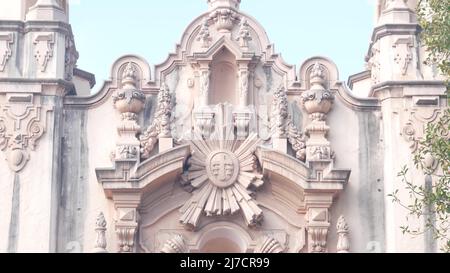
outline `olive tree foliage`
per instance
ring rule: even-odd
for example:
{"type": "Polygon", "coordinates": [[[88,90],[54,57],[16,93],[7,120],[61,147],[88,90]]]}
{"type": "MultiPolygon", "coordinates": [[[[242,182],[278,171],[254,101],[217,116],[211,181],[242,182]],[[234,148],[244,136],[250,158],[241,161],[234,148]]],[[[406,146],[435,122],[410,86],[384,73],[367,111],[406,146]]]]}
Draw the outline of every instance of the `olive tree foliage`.
{"type": "MultiPolygon", "coordinates": [[[[409,194],[409,200],[401,200],[399,196],[399,189],[389,195],[393,201],[404,207],[409,212],[407,221],[413,218],[422,220],[426,225],[419,227],[408,225],[400,227],[404,234],[419,235],[431,231],[443,252],[450,252],[450,110],[446,109],[438,121],[427,126],[424,137],[420,142],[417,150],[414,155],[414,167],[425,174],[422,185],[411,182],[410,170],[405,166],[399,174],[403,186],[409,194]]],[[[418,19],[422,28],[421,39],[427,50],[428,56],[425,63],[429,65],[436,65],[447,80],[447,88],[450,77],[450,0],[421,0],[418,4],[418,19]]]]}

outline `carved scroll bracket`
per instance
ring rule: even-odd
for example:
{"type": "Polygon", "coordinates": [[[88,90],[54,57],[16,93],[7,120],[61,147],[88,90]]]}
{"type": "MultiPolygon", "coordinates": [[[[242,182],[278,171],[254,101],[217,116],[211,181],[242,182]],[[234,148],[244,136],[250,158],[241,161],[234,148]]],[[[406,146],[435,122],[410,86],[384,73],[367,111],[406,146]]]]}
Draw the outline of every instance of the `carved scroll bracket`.
{"type": "Polygon", "coordinates": [[[138,226],[139,217],[137,209],[140,203],[140,199],[141,197],[140,193],[135,193],[132,192],[128,193],[119,193],[113,194],[113,199],[116,210],[116,215],[115,230],[118,237],[119,252],[124,253],[129,253],[134,252],[135,244],[135,237],[138,226]]]}

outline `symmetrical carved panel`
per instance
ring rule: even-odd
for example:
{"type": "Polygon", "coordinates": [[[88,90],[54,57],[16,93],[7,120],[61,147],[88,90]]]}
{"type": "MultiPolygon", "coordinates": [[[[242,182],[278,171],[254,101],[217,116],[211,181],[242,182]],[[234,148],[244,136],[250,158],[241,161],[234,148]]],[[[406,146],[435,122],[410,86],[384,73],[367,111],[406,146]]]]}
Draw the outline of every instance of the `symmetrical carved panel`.
{"type": "MultiPolygon", "coordinates": [[[[30,152],[35,150],[39,140],[45,132],[46,122],[46,115],[47,111],[41,106],[24,103],[26,104],[11,104],[0,106],[0,150],[6,151],[6,158],[12,171],[17,172],[22,170],[30,159],[30,152]]],[[[20,97],[21,98],[29,99],[29,103],[31,103],[31,95],[28,97],[20,97]]]]}
{"type": "Polygon", "coordinates": [[[35,37],[34,42],[34,56],[37,62],[41,72],[45,72],[47,68],[47,66],[52,57],[53,57],[54,51],[55,38],[53,33],[48,33],[50,34],[40,34],[35,37]]]}
{"type": "Polygon", "coordinates": [[[414,43],[412,39],[413,38],[401,38],[403,39],[398,39],[394,44],[393,46],[394,50],[394,62],[397,64],[402,75],[405,76],[407,73],[409,65],[412,63],[413,57],[413,53],[412,48],[414,47],[414,43]]]}

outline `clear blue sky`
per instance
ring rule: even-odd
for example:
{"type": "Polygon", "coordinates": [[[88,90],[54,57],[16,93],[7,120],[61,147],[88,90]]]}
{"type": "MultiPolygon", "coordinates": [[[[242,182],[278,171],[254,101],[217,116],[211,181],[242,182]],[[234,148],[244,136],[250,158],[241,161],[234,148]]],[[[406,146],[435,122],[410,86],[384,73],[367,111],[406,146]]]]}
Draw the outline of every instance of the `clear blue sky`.
{"type": "MultiPolygon", "coordinates": [[[[94,91],[98,90],[109,76],[110,68],[114,61],[123,55],[132,53],[142,56],[152,65],[158,64],[165,60],[168,54],[174,50],[188,24],[195,18],[207,10],[207,0],[125,0],[121,1],[111,0],[72,0],[70,15],[76,43],[80,56],[77,67],[95,74],[97,81],[94,91]]],[[[340,79],[346,81],[349,75],[364,71],[364,57],[367,51],[373,27],[373,18],[374,8],[371,0],[242,0],[241,10],[257,19],[265,28],[271,41],[287,63],[296,65],[298,70],[300,64],[309,57],[320,55],[331,58],[337,65],[340,71],[340,79]]]]}

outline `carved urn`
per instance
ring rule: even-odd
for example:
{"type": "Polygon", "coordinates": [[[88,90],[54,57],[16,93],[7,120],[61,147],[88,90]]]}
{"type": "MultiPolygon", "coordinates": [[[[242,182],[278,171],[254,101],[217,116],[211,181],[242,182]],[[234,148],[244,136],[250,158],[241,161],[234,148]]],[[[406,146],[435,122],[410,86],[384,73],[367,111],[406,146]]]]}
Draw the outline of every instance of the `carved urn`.
{"type": "Polygon", "coordinates": [[[326,89],[326,77],[324,69],[319,63],[316,63],[312,69],[310,79],[311,88],[307,91],[302,94],[302,103],[307,113],[313,116],[317,116],[317,118],[322,119],[329,113],[333,105],[334,99],[334,95],[330,91],[326,89]]]}
{"type": "Polygon", "coordinates": [[[113,97],[114,104],[116,109],[122,114],[129,113],[138,114],[143,110],[145,103],[146,98],[144,94],[139,90],[138,91],[136,86],[137,78],[137,69],[132,63],[128,63],[123,73],[123,78],[122,83],[123,85],[122,89],[116,91],[115,95],[113,97]]]}

